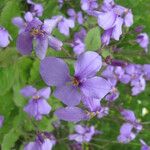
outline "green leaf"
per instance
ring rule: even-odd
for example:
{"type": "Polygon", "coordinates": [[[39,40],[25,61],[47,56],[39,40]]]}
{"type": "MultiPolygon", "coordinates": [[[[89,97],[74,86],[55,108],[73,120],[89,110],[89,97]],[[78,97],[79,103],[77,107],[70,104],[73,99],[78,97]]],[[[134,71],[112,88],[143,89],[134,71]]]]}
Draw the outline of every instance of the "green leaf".
{"type": "Polygon", "coordinates": [[[39,70],[40,61],[37,59],[38,60],[34,61],[32,67],[30,71],[30,75],[29,82],[34,83],[35,81],[36,83],[38,79],[39,80],[40,77],[39,70]]]}
{"type": "Polygon", "coordinates": [[[86,36],[85,41],[87,51],[88,50],[98,50],[99,49],[101,45],[100,34],[100,28],[98,27],[94,27],[96,28],[92,28],[91,31],[90,29],[86,36]]]}
{"type": "Polygon", "coordinates": [[[2,145],[2,150],[11,150],[12,148],[15,144],[15,143],[18,139],[20,135],[20,131],[17,129],[12,128],[4,137],[2,143],[1,147],[2,145]]]}
{"type": "Polygon", "coordinates": [[[18,57],[18,53],[15,47],[11,48],[8,48],[0,51],[0,66],[4,67],[8,67],[10,65],[14,64],[17,60],[18,57]]]}
{"type": "Polygon", "coordinates": [[[20,6],[19,8],[20,4],[20,0],[12,0],[7,2],[2,10],[0,17],[0,21],[1,25],[5,27],[10,33],[12,36],[12,37],[16,37],[17,35],[18,30],[17,29],[12,23],[12,18],[18,16],[20,16],[21,11],[20,10],[20,6]]]}
{"type": "Polygon", "coordinates": [[[20,82],[26,84],[30,76],[30,70],[32,66],[32,62],[34,62],[29,58],[25,56],[26,57],[21,57],[18,61],[16,65],[17,65],[17,66],[19,77],[20,82]]]}
{"type": "Polygon", "coordinates": [[[17,107],[23,107],[25,105],[26,101],[22,95],[20,94],[20,90],[22,87],[20,83],[18,82],[17,81],[13,87],[13,98],[14,102],[17,107]]]}
{"type": "Polygon", "coordinates": [[[14,82],[15,78],[15,74],[16,76],[15,71],[15,67],[14,66],[10,66],[7,68],[0,68],[0,95],[4,95],[12,86],[14,82]]]}

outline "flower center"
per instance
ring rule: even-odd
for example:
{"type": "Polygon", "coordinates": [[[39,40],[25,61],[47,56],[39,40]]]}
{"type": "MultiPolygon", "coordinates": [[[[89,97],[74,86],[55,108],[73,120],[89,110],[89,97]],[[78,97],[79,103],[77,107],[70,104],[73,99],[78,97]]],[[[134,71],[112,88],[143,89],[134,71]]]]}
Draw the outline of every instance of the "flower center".
{"type": "Polygon", "coordinates": [[[33,28],[32,28],[30,32],[30,33],[32,36],[36,36],[40,35],[43,36],[44,35],[44,31],[39,29],[33,28]]]}
{"type": "Polygon", "coordinates": [[[37,100],[41,97],[37,95],[33,96],[34,101],[35,100],[37,100]]]}
{"type": "Polygon", "coordinates": [[[79,81],[77,77],[74,77],[72,81],[72,83],[74,86],[78,86],[80,82],[79,81]]]}

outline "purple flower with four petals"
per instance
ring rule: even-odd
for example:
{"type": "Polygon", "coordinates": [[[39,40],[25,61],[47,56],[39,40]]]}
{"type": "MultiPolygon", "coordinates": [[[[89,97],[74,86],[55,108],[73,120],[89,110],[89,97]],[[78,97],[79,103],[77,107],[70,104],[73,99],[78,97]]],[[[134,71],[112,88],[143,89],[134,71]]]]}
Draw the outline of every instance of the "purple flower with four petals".
{"type": "MultiPolygon", "coordinates": [[[[62,42],[51,35],[52,30],[56,27],[57,23],[63,18],[61,16],[57,16],[57,17],[50,19],[48,19],[44,20],[44,23],[37,18],[33,18],[30,22],[27,22],[25,28],[24,27],[22,31],[22,28],[17,40],[17,48],[22,55],[27,55],[31,53],[33,47],[33,45],[37,56],[41,59],[43,59],[45,56],[47,51],[48,45],[56,50],[61,50],[61,48],[63,44],[62,42]]],[[[17,20],[18,21],[19,18],[17,18],[16,20],[15,18],[15,24],[17,20]]],[[[14,20],[13,21],[14,23],[14,20]]]]}
{"type": "Polygon", "coordinates": [[[75,73],[73,77],[70,76],[68,67],[65,62],[61,59],[53,57],[47,57],[41,61],[40,72],[41,75],[46,84],[50,86],[56,86],[56,89],[54,93],[54,96],[59,99],[65,104],[69,106],[74,106],[79,104],[83,96],[92,98],[101,99],[110,91],[110,85],[108,81],[101,77],[96,76],[96,74],[100,69],[102,65],[102,63],[101,56],[99,55],[95,52],[85,52],[78,56],[78,58],[74,66],[75,70],[75,73]]]}
{"type": "Polygon", "coordinates": [[[51,91],[49,87],[43,88],[37,91],[34,87],[30,86],[27,86],[25,87],[20,91],[23,96],[29,98],[27,97],[31,97],[31,98],[28,104],[24,107],[24,111],[28,113],[29,115],[34,117],[37,120],[41,120],[43,115],[48,115],[51,110],[51,106],[48,104],[47,99],[49,98],[50,94],[51,91]]]}

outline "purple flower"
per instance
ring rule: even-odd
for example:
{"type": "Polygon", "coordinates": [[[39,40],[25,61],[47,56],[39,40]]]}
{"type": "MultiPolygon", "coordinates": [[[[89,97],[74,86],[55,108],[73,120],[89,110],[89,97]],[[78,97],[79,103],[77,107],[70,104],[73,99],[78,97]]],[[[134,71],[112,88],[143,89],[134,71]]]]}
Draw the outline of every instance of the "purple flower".
{"type": "Polygon", "coordinates": [[[102,11],[101,12],[97,12],[98,22],[99,26],[105,30],[102,36],[102,42],[104,45],[108,45],[110,42],[110,38],[117,40],[119,40],[120,37],[122,33],[122,26],[123,24],[128,27],[130,27],[133,23],[133,16],[131,10],[128,9],[119,5],[115,5],[113,1],[107,0],[108,1],[104,1],[104,3],[102,7],[102,11]]]}
{"type": "Polygon", "coordinates": [[[33,42],[35,42],[35,47],[36,55],[41,59],[43,59],[45,57],[48,46],[48,45],[56,50],[61,50],[61,48],[63,44],[62,42],[55,38],[51,35],[52,30],[54,29],[57,24],[62,18],[63,17],[59,16],[51,19],[47,19],[43,22],[45,23],[41,22],[38,18],[31,19],[33,20],[29,22],[28,21],[25,28],[19,35],[17,41],[17,48],[22,55],[27,55],[31,53],[33,46],[33,42]]]}
{"type": "Polygon", "coordinates": [[[126,74],[124,69],[121,67],[116,67],[115,69],[115,73],[119,81],[125,84],[129,83],[131,79],[130,75],[126,74]]]}
{"type": "Polygon", "coordinates": [[[2,127],[4,120],[4,118],[1,114],[0,116],[0,128],[2,127]]]}
{"type": "Polygon", "coordinates": [[[82,145],[83,144],[77,143],[72,143],[70,146],[71,150],[83,150],[82,145]]]}
{"type": "Polygon", "coordinates": [[[86,34],[86,30],[82,28],[79,32],[75,33],[74,37],[73,50],[76,55],[79,55],[85,51],[85,46],[84,41],[86,34]]]}
{"type": "Polygon", "coordinates": [[[55,115],[61,120],[72,122],[78,122],[82,120],[86,120],[89,119],[89,118],[86,112],[81,109],[82,108],[74,107],[64,107],[66,108],[61,107],[63,108],[59,108],[55,111],[55,115]]]}
{"type": "Polygon", "coordinates": [[[149,146],[142,140],[140,140],[141,144],[142,145],[141,150],[150,150],[150,146],[149,146]]]}
{"type": "Polygon", "coordinates": [[[50,92],[51,92],[49,87],[41,89],[38,92],[34,87],[30,86],[27,86],[25,87],[20,91],[23,96],[29,98],[27,97],[31,97],[31,98],[28,104],[24,107],[24,111],[28,113],[29,115],[34,117],[37,120],[41,120],[43,115],[47,115],[51,111],[51,107],[50,106],[46,100],[49,98],[50,94],[50,92]]]}
{"type": "Polygon", "coordinates": [[[98,8],[98,5],[97,0],[81,0],[81,6],[82,10],[86,11],[88,13],[92,11],[97,8],[98,8]]]}
{"type": "Polygon", "coordinates": [[[42,4],[36,3],[35,3],[31,0],[27,0],[27,3],[31,5],[31,9],[30,10],[34,17],[35,16],[42,16],[43,12],[43,8],[42,4]]]}
{"type": "Polygon", "coordinates": [[[52,150],[52,149],[56,142],[54,138],[52,137],[46,136],[50,134],[43,133],[41,134],[39,134],[34,142],[31,142],[27,144],[24,148],[24,150],[52,150]]]}
{"type": "Polygon", "coordinates": [[[123,143],[127,143],[134,139],[138,133],[142,130],[142,126],[137,120],[135,116],[133,111],[125,109],[123,109],[122,111],[121,109],[121,114],[127,123],[124,123],[121,128],[120,131],[120,135],[118,137],[118,141],[123,143]]]}
{"type": "Polygon", "coordinates": [[[135,128],[139,131],[143,130],[142,129],[142,125],[140,125],[140,124],[136,118],[134,112],[130,110],[126,109],[123,109],[121,112],[121,114],[126,121],[129,122],[134,125],[135,128]]]}
{"type": "Polygon", "coordinates": [[[145,64],[144,66],[143,64],[143,68],[144,76],[146,80],[150,80],[150,64],[145,64]]]}
{"type": "Polygon", "coordinates": [[[117,139],[118,139],[119,142],[127,144],[125,143],[128,143],[134,139],[135,139],[136,136],[134,132],[132,132],[133,128],[133,125],[129,123],[125,123],[121,126],[120,133],[120,134],[117,139]]]}
{"type": "Polygon", "coordinates": [[[74,20],[65,18],[64,16],[63,18],[58,24],[58,28],[60,32],[61,33],[65,35],[65,36],[69,36],[70,32],[70,30],[69,32],[70,28],[74,28],[75,25],[74,20]]]}
{"type": "Polygon", "coordinates": [[[6,29],[4,27],[0,26],[0,47],[2,47],[3,48],[8,46],[10,42],[11,38],[12,39],[10,35],[6,29]]]}
{"type": "Polygon", "coordinates": [[[91,140],[95,133],[96,132],[94,126],[88,127],[86,126],[76,125],[75,128],[76,133],[74,134],[69,135],[69,140],[74,140],[79,143],[88,142],[91,140]]]}
{"type": "Polygon", "coordinates": [[[99,119],[103,117],[108,115],[109,111],[109,109],[110,108],[101,106],[100,101],[99,99],[96,99],[85,97],[82,98],[83,104],[84,104],[87,109],[88,107],[88,111],[87,114],[89,117],[90,118],[95,117],[93,116],[97,116],[98,119],[99,117],[99,119]]]}
{"type": "MultiPolygon", "coordinates": [[[[105,99],[110,102],[114,101],[118,98],[120,93],[119,92],[117,88],[115,86],[117,85],[112,83],[114,82],[111,82],[112,87],[110,93],[107,95],[106,95],[105,99]]],[[[111,79],[110,81],[112,81],[111,79]]]]}
{"type": "Polygon", "coordinates": [[[82,12],[80,11],[76,13],[74,9],[70,8],[70,10],[69,8],[67,12],[71,19],[72,19],[75,23],[76,19],[79,24],[83,24],[83,20],[84,22],[82,12]]]}
{"type": "Polygon", "coordinates": [[[137,33],[141,33],[143,31],[144,27],[145,26],[137,26],[134,31],[137,33]]]}
{"type": "Polygon", "coordinates": [[[12,19],[12,23],[19,28],[19,33],[23,32],[24,31],[25,31],[27,24],[33,20],[33,14],[32,16],[31,12],[26,12],[24,16],[24,19],[23,19],[20,17],[15,17],[12,19]]]}
{"type": "Polygon", "coordinates": [[[144,52],[148,52],[149,38],[147,34],[148,33],[140,33],[137,37],[136,42],[146,51],[144,52]]]}
{"type": "Polygon", "coordinates": [[[142,77],[144,76],[140,76],[140,77],[136,79],[131,81],[132,91],[132,95],[134,95],[132,96],[137,95],[145,90],[146,84],[146,82],[144,78],[142,77]]]}
{"type": "Polygon", "coordinates": [[[100,69],[102,65],[101,55],[100,57],[96,52],[85,52],[78,56],[78,58],[74,66],[75,70],[75,73],[73,77],[70,76],[68,67],[65,62],[61,59],[53,57],[48,57],[41,61],[40,72],[41,75],[46,84],[50,86],[56,86],[56,89],[54,93],[54,96],[59,99],[65,104],[69,106],[74,106],[79,104],[82,96],[90,97],[91,98],[102,99],[110,90],[110,83],[101,77],[96,76],[96,74],[100,69]]]}

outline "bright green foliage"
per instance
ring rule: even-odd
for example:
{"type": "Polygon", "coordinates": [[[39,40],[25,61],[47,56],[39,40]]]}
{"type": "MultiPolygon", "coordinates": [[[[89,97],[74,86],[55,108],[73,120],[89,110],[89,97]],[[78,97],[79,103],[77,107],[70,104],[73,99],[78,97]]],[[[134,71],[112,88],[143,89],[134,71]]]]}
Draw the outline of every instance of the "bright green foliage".
{"type": "Polygon", "coordinates": [[[98,27],[94,27],[96,28],[93,28],[89,30],[85,39],[86,49],[89,50],[98,50],[99,49],[101,45],[100,38],[100,28],[98,27]]]}

